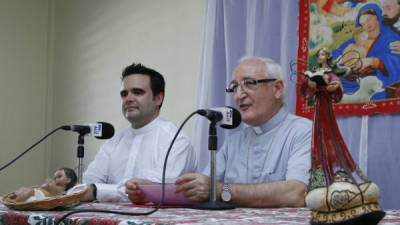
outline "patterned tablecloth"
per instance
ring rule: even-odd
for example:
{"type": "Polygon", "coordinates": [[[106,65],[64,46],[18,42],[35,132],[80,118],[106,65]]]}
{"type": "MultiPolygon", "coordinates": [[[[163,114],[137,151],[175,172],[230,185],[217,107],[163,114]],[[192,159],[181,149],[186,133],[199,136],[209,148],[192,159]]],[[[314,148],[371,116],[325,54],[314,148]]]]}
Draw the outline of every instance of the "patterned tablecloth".
{"type": "MultiPolygon", "coordinates": [[[[89,225],[99,224],[106,225],[134,225],[139,224],[143,225],[150,224],[271,224],[309,224],[310,216],[310,211],[306,208],[283,208],[261,209],[239,208],[231,210],[221,210],[217,211],[211,210],[198,210],[187,208],[163,208],[153,214],[146,216],[131,216],[101,213],[84,213],[74,214],[70,216],[60,224],[89,225]]],[[[54,224],[54,221],[70,211],[17,211],[8,209],[7,207],[0,203],[0,225],[10,224],[14,225],[23,224],[45,225],[54,224]]],[[[96,209],[120,211],[136,213],[151,211],[151,207],[136,206],[125,203],[86,203],[73,208],[76,209],[96,209]]],[[[400,225],[400,210],[387,210],[385,218],[379,224],[391,225],[395,224],[400,225]]]]}

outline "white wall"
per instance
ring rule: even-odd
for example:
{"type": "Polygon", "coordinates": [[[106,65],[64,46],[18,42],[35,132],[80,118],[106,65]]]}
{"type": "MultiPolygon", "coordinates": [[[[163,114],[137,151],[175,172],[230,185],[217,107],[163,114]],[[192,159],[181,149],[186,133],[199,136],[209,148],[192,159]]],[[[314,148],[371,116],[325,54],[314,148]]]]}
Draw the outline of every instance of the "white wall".
{"type": "MultiPolygon", "coordinates": [[[[125,66],[134,62],[140,62],[162,73],[166,80],[166,95],[160,116],[179,124],[195,109],[195,97],[202,25],[205,1],[201,0],[63,0],[0,0],[0,124],[1,130],[0,141],[2,148],[0,152],[0,165],[3,165],[50,130],[64,124],[79,124],[88,122],[105,121],[112,123],[117,131],[129,125],[121,115],[119,92],[121,71],[125,66]]],[[[50,176],[57,167],[77,167],[76,154],[77,133],[64,131],[59,131],[50,138],[20,159],[16,163],[0,173],[0,195],[7,193],[22,185],[32,185],[41,183],[46,176],[50,176]]],[[[89,137],[85,139],[85,167],[90,162],[104,141],[89,137]]],[[[185,125],[185,132],[191,136],[193,121],[185,125]]]]}
{"type": "MultiPolygon", "coordinates": [[[[4,165],[46,134],[47,92],[47,71],[48,13],[48,0],[37,0],[33,1],[23,0],[0,0],[0,142],[1,146],[0,155],[0,166],[4,165]]],[[[19,186],[30,185],[44,180],[46,172],[46,141],[28,153],[9,167],[0,172],[0,195],[7,193],[19,186]]]]}
{"type": "MultiPolygon", "coordinates": [[[[161,116],[174,122],[178,125],[195,109],[195,99],[198,65],[200,53],[201,31],[205,4],[203,0],[190,1],[184,0],[121,0],[117,1],[101,0],[57,0],[55,6],[54,41],[53,93],[53,126],[90,122],[105,121],[112,123],[117,130],[129,126],[126,120],[122,117],[119,94],[121,73],[123,68],[133,62],[141,62],[145,65],[155,69],[164,75],[166,82],[166,96],[161,112],[161,116]]],[[[60,166],[77,167],[76,150],[77,134],[73,133],[60,132],[54,137],[51,158],[53,171],[60,166]]],[[[92,160],[103,141],[88,137],[85,141],[85,167],[92,160]]],[[[190,135],[193,124],[189,123],[184,130],[190,135]]]]}

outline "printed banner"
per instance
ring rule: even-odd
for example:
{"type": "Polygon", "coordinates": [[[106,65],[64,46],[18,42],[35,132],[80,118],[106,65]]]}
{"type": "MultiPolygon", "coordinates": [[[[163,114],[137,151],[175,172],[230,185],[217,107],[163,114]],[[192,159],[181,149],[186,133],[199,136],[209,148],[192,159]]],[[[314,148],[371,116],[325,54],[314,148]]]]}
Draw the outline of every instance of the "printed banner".
{"type": "Polygon", "coordinates": [[[313,101],[304,99],[299,93],[299,86],[306,77],[302,73],[318,68],[316,53],[320,48],[327,48],[330,52],[332,59],[338,66],[351,69],[351,73],[340,77],[344,88],[344,95],[340,103],[333,104],[336,116],[355,115],[368,115],[376,113],[396,113],[400,111],[400,9],[396,0],[299,0],[299,43],[297,69],[297,97],[296,114],[311,118],[313,111],[313,101]]]}

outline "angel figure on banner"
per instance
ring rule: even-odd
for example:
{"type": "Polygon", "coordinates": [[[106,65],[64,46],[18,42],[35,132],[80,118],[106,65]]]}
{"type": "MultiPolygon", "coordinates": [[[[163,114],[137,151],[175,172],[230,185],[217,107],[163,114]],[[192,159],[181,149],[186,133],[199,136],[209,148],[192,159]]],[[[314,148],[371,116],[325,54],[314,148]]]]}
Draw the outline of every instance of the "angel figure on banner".
{"type": "Polygon", "coordinates": [[[300,85],[300,94],[307,99],[314,98],[315,101],[313,119],[313,135],[311,149],[311,164],[310,177],[305,200],[307,205],[311,210],[311,224],[377,224],[385,215],[378,203],[380,192],[378,186],[367,178],[355,163],[345,144],[338,127],[334,113],[332,103],[339,102],[343,95],[343,88],[339,77],[348,77],[352,75],[352,70],[348,67],[344,67],[338,66],[337,62],[332,59],[330,52],[327,48],[322,48],[317,51],[318,63],[318,67],[304,73],[306,77],[300,85]]]}

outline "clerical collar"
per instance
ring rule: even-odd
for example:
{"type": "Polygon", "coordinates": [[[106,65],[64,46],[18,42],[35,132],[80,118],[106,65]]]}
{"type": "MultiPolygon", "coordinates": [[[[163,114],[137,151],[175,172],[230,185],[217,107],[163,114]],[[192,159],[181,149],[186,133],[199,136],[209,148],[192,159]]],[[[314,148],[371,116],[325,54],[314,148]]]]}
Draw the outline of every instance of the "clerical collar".
{"type": "Polygon", "coordinates": [[[159,116],[157,117],[149,123],[142,127],[137,129],[131,127],[132,134],[137,135],[147,133],[147,132],[153,130],[156,126],[157,128],[158,121],[160,121],[161,120],[159,116]]]}
{"type": "Polygon", "coordinates": [[[271,130],[280,124],[285,119],[288,114],[288,112],[285,106],[282,106],[278,113],[265,123],[260,126],[256,126],[252,127],[252,128],[257,135],[259,135],[267,132],[271,130]]]}

